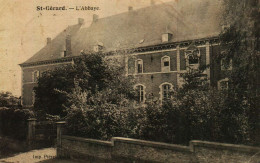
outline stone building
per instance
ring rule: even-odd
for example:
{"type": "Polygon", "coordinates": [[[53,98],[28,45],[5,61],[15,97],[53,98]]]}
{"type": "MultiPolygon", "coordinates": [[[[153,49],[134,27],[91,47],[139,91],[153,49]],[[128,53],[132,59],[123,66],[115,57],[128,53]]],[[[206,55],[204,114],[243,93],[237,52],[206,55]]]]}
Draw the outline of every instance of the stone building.
{"type": "Polygon", "coordinates": [[[174,88],[181,86],[182,81],[180,74],[186,71],[187,66],[191,66],[195,68],[202,65],[210,65],[204,72],[212,86],[227,87],[227,79],[223,75],[220,61],[215,57],[220,51],[218,36],[223,28],[220,24],[221,10],[221,1],[217,0],[202,0],[198,2],[193,0],[182,0],[156,5],[152,0],[150,6],[135,10],[130,6],[127,12],[99,19],[98,15],[93,15],[93,21],[89,27],[83,27],[84,20],[79,17],[77,25],[70,26],[65,29],[53,39],[47,37],[47,45],[25,62],[20,65],[22,69],[22,105],[29,106],[33,105],[34,99],[33,87],[37,85],[37,79],[42,72],[57,67],[73,63],[73,59],[82,53],[95,52],[102,52],[109,56],[118,57],[125,66],[125,71],[126,75],[133,75],[136,80],[135,88],[139,93],[139,101],[144,102],[148,94],[152,94],[159,99],[167,98],[169,91],[174,88]]]}

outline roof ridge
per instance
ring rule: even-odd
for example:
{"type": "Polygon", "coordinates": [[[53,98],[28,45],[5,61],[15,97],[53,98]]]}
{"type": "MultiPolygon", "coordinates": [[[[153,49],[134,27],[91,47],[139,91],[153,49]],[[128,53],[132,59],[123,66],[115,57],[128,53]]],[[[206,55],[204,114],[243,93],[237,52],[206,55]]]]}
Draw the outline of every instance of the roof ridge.
{"type": "MultiPolygon", "coordinates": [[[[167,2],[165,2],[164,4],[164,2],[160,4],[150,5],[142,8],[134,9],[131,11],[130,12],[136,12],[140,10],[148,9],[149,8],[161,6],[166,5],[166,3],[170,3],[171,1],[167,2]]],[[[126,14],[130,14],[129,13],[129,11],[124,11],[124,12],[113,15],[112,15],[105,17],[99,18],[98,21],[104,19],[117,16],[126,14]]]]}

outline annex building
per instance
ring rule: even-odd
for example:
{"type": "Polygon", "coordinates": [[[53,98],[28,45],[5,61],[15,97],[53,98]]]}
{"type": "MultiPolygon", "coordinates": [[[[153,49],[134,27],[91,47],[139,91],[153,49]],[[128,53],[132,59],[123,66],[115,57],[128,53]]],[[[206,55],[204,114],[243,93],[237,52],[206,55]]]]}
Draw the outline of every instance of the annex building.
{"type": "Polygon", "coordinates": [[[139,102],[144,102],[148,94],[152,94],[155,97],[161,100],[167,97],[170,90],[176,87],[180,87],[182,83],[181,73],[187,71],[187,66],[195,68],[206,65],[211,65],[203,72],[207,77],[211,85],[217,87],[227,87],[227,79],[222,72],[228,70],[221,67],[221,61],[217,60],[216,56],[220,51],[218,36],[223,28],[220,23],[221,13],[221,0],[202,0],[198,2],[193,0],[179,0],[157,5],[152,0],[150,6],[136,10],[129,6],[128,12],[99,19],[98,15],[93,15],[93,21],[89,27],[83,27],[84,21],[81,17],[78,20],[78,24],[69,26],[60,33],[53,39],[47,37],[47,44],[33,56],[25,62],[20,65],[22,69],[22,104],[25,106],[32,106],[34,102],[34,96],[33,89],[37,84],[37,79],[42,72],[61,66],[73,63],[73,59],[78,56],[83,52],[86,54],[89,52],[102,52],[109,56],[114,56],[120,59],[125,68],[126,75],[134,75],[136,82],[135,88],[139,91],[139,102]]]}

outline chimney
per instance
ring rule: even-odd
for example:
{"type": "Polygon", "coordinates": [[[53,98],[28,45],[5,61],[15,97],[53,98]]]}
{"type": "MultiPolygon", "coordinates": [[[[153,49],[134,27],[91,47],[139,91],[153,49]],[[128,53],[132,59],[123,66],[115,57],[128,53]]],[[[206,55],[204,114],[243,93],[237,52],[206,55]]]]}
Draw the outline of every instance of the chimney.
{"type": "Polygon", "coordinates": [[[94,49],[94,52],[99,52],[103,50],[104,46],[102,42],[99,42],[95,45],[94,45],[93,49],[94,47],[93,51],[94,49]]]}
{"type": "Polygon", "coordinates": [[[163,33],[162,36],[162,42],[169,42],[172,38],[173,34],[168,32],[167,33],[163,33]]]}
{"type": "Polygon", "coordinates": [[[96,14],[94,14],[93,17],[93,22],[97,22],[99,18],[100,17],[96,14]]]}
{"type": "Polygon", "coordinates": [[[51,38],[49,36],[47,39],[47,44],[48,46],[51,42],[51,38]]]}
{"type": "Polygon", "coordinates": [[[65,44],[62,48],[61,52],[60,53],[60,57],[62,58],[66,56],[66,48],[65,44]]]}
{"type": "Polygon", "coordinates": [[[155,5],[155,1],[153,0],[151,0],[150,3],[151,5],[155,5]]]}
{"type": "Polygon", "coordinates": [[[65,56],[70,56],[72,52],[71,51],[71,35],[67,35],[65,43],[66,48],[65,46],[66,52],[65,56]]]}
{"type": "Polygon", "coordinates": [[[129,6],[128,9],[129,13],[131,11],[133,11],[133,7],[131,6],[129,6]]]}
{"type": "Polygon", "coordinates": [[[84,19],[82,18],[78,18],[78,23],[79,25],[83,25],[84,23],[84,19]]]}

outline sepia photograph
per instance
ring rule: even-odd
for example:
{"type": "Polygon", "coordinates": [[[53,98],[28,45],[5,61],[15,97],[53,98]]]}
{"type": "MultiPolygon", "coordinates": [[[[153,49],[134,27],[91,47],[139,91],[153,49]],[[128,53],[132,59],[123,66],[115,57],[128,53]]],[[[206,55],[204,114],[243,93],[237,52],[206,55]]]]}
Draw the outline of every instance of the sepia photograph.
{"type": "Polygon", "coordinates": [[[22,0],[0,0],[0,163],[216,163],[260,163],[260,100],[259,96],[260,74],[260,0],[22,0]]]}

